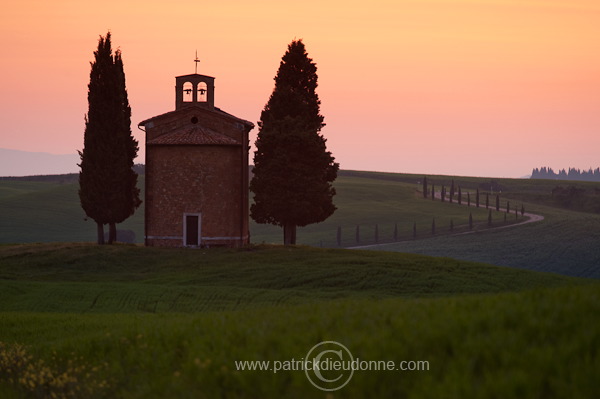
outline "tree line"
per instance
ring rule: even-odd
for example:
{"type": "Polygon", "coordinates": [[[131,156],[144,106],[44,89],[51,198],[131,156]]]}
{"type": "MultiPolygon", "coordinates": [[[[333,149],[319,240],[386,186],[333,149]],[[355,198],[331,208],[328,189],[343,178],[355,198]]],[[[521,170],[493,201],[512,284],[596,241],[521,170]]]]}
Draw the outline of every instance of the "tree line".
{"type": "Polygon", "coordinates": [[[591,168],[587,170],[582,170],[574,168],[569,168],[568,170],[562,169],[557,173],[551,167],[543,167],[541,168],[534,168],[531,177],[533,179],[551,179],[566,180],[589,181],[600,181],[600,167],[593,170],[591,168]]]}

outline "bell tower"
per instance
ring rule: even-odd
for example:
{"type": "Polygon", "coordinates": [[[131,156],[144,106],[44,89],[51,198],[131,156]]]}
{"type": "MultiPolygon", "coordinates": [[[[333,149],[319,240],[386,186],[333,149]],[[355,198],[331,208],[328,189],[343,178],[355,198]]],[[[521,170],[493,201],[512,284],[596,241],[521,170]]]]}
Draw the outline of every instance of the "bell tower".
{"type": "Polygon", "coordinates": [[[176,110],[192,106],[198,106],[214,110],[214,77],[197,74],[197,66],[200,61],[196,54],[195,65],[195,73],[176,77],[176,110]]]}

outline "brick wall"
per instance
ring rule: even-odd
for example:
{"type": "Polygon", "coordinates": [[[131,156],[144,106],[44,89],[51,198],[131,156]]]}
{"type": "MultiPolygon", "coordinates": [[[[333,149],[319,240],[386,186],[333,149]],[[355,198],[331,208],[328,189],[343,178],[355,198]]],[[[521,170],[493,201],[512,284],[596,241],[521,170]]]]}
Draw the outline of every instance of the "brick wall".
{"type": "Polygon", "coordinates": [[[242,167],[242,146],[148,146],[146,156],[146,236],[161,237],[180,237],[176,239],[164,239],[148,240],[146,245],[182,246],[183,242],[184,227],[183,222],[185,213],[201,213],[201,236],[206,239],[204,245],[217,245],[224,244],[238,246],[240,240],[209,240],[216,237],[246,237],[248,233],[247,206],[248,196],[243,179],[248,170],[242,167]]]}

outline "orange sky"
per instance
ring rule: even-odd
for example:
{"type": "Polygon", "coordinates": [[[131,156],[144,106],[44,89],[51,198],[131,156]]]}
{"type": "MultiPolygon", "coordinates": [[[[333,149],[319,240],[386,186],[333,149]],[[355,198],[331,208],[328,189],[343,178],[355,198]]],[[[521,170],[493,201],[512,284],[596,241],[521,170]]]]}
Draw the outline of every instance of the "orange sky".
{"type": "Polygon", "coordinates": [[[82,148],[90,65],[99,35],[111,29],[114,47],[122,48],[135,136],[143,143],[143,134],[135,127],[140,120],[174,109],[174,76],[194,72],[194,52],[197,48],[201,61],[199,72],[216,77],[216,106],[255,123],[273,87],[273,78],[288,43],[295,38],[303,38],[308,51],[318,66],[319,88],[329,148],[344,169],[519,177],[539,166],[593,168],[600,166],[600,50],[600,4],[596,1],[507,0],[317,1],[290,2],[282,0],[205,2],[197,0],[145,1],[24,0],[4,6],[0,17],[0,76],[2,120],[0,127],[0,148],[65,154],[82,148]]]}

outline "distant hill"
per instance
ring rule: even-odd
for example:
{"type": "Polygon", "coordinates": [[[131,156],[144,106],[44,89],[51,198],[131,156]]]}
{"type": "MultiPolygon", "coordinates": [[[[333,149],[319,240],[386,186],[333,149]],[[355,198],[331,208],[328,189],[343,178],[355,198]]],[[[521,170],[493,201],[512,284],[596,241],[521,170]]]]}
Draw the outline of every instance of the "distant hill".
{"type": "Polygon", "coordinates": [[[0,148],[0,176],[20,176],[43,175],[52,175],[74,173],[79,171],[77,164],[79,161],[79,154],[65,154],[61,155],[39,152],[31,152],[0,148]]]}

